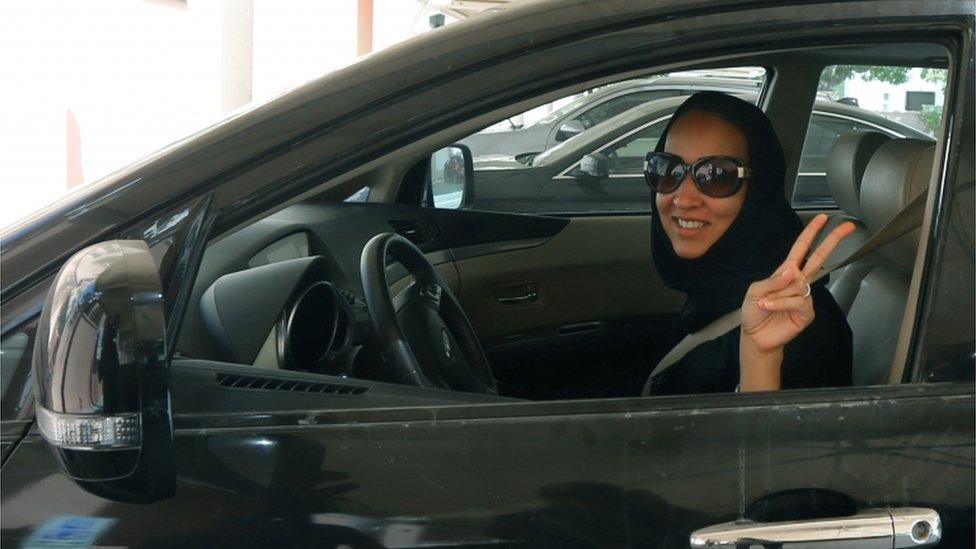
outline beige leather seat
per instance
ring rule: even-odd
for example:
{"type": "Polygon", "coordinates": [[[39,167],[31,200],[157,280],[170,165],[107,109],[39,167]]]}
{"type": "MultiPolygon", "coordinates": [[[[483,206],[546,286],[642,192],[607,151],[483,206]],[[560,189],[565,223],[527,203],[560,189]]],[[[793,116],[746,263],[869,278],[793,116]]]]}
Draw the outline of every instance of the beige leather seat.
{"type": "MultiPolygon", "coordinates": [[[[920,234],[918,229],[882,247],[875,255],[874,263],[862,278],[850,306],[847,317],[853,332],[853,379],[855,385],[871,385],[887,383],[900,331],[920,234]]],[[[871,158],[865,170],[860,191],[860,207],[865,225],[871,234],[875,233],[929,186],[935,146],[931,141],[896,139],[882,144],[871,158]]]]}
{"type": "MultiPolygon", "coordinates": [[[[864,224],[860,201],[860,192],[864,173],[870,160],[878,149],[892,138],[880,132],[857,130],[842,134],[828,153],[826,178],[828,186],[839,208],[843,213],[832,216],[820,237],[827,235],[835,227],[847,221],[855,223],[855,231],[842,241],[830,258],[828,265],[835,264],[845,259],[861,247],[871,236],[864,224]]],[[[870,270],[873,263],[867,260],[862,260],[831,273],[828,286],[835,299],[846,314],[849,310],[863,278],[870,270]]]]}

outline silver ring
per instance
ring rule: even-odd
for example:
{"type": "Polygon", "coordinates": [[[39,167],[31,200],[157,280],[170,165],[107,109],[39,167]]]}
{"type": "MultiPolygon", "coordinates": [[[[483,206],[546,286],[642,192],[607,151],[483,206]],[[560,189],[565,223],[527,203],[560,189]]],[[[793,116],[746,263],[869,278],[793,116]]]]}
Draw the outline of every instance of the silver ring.
{"type": "Polygon", "coordinates": [[[805,298],[810,297],[812,289],[810,284],[806,284],[806,292],[800,297],[805,298]]]}

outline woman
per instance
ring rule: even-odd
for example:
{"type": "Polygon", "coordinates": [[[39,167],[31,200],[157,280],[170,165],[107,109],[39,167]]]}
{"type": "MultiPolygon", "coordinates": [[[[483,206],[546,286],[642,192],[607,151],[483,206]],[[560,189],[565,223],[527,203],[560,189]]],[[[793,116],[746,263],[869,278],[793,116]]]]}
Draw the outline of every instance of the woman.
{"type": "Polygon", "coordinates": [[[813,240],[828,218],[819,215],[805,228],[784,197],[785,162],[782,148],[769,120],[761,110],[749,103],[715,91],[695,94],[679,107],[663,134],[655,151],[647,155],[645,176],[655,193],[651,251],[658,271],[668,286],[686,293],[688,298],[666,339],[665,351],[723,314],[741,307],[742,327],[690,350],[680,361],[649,379],[644,393],[661,394],[771,390],[785,388],[840,386],[851,384],[852,337],[844,315],[822,280],[808,285],[838,242],[855,228],[850,223],[837,227],[805,262],[813,240]]]}

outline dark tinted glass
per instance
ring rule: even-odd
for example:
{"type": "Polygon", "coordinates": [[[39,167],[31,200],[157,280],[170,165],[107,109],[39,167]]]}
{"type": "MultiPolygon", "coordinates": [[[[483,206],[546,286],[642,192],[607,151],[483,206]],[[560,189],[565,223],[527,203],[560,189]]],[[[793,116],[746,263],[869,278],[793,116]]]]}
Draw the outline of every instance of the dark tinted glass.
{"type": "Polygon", "coordinates": [[[813,113],[807,131],[791,205],[795,208],[818,208],[825,209],[836,208],[836,204],[826,182],[827,157],[832,146],[839,136],[847,132],[864,127],[854,121],[813,113]]]}
{"type": "Polygon", "coordinates": [[[949,167],[949,184],[939,222],[939,241],[930,244],[936,248],[928,253],[936,262],[935,267],[923,281],[924,298],[922,307],[921,332],[915,355],[920,366],[914,377],[916,381],[932,382],[951,381],[973,381],[976,370],[976,277],[974,270],[976,259],[976,200],[974,177],[976,166],[974,155],[973,70],[969,67],[967,84],[958,88],[965,91],[958,104],[963,106],[958,142],[950,145],[958,148],[949,151],[949,158],[953,159],[955,150],[959,155],[949,167]]]}
{"type": "Polygon", "coordinates": [[[31,365],[34,335],[36,331],[36,320],[22,328],[7,334],[0,342],[0,394],[2,394],[2,406],[0,410],[0,416],[4,420],[22,419],[24,408],[31,398],[31,365]]]}

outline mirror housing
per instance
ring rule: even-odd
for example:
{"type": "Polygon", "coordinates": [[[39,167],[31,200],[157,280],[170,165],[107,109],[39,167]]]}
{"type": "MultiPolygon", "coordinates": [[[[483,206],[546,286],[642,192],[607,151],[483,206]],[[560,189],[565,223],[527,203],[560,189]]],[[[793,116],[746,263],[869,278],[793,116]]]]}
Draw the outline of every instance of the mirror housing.
{"type": "Polygon", "coordinates": [[[579,166],[573,169],[569,174],[573,178],[592,181],[601,181],[609,178],[609,161],[607,157],[600,153],[586,154],[581,160],[579,166]]]}
{"type": "Polygon", "coordinates": [[[555,141],[560,142],[565,141],[581,133],[587,129],[580,120],[571,120],[562,124],[559,128],[555,136],[555,141]]]}
{"type": "Polygon", "coordinates": [[[472,153],[469,147],[460,143],[456,143],[434,152],[430,158],[427,183],[427,205],[431,207],[451,209],[458,209],[470,203],[473,197],[474,170],[472,153]]]}
{"type": "Polygon", "coordinates": [[[157,268],[146,242],[116,240],[97,244],[79,251],[63,265],[48,293],[39,322],[33,356],[35,411],[39,429],[56,456],[62,471],[91,493],[114,500],[146,503],[170,497],[175,491],[172,420],[165,350],[163,294],[157,268]]]}

